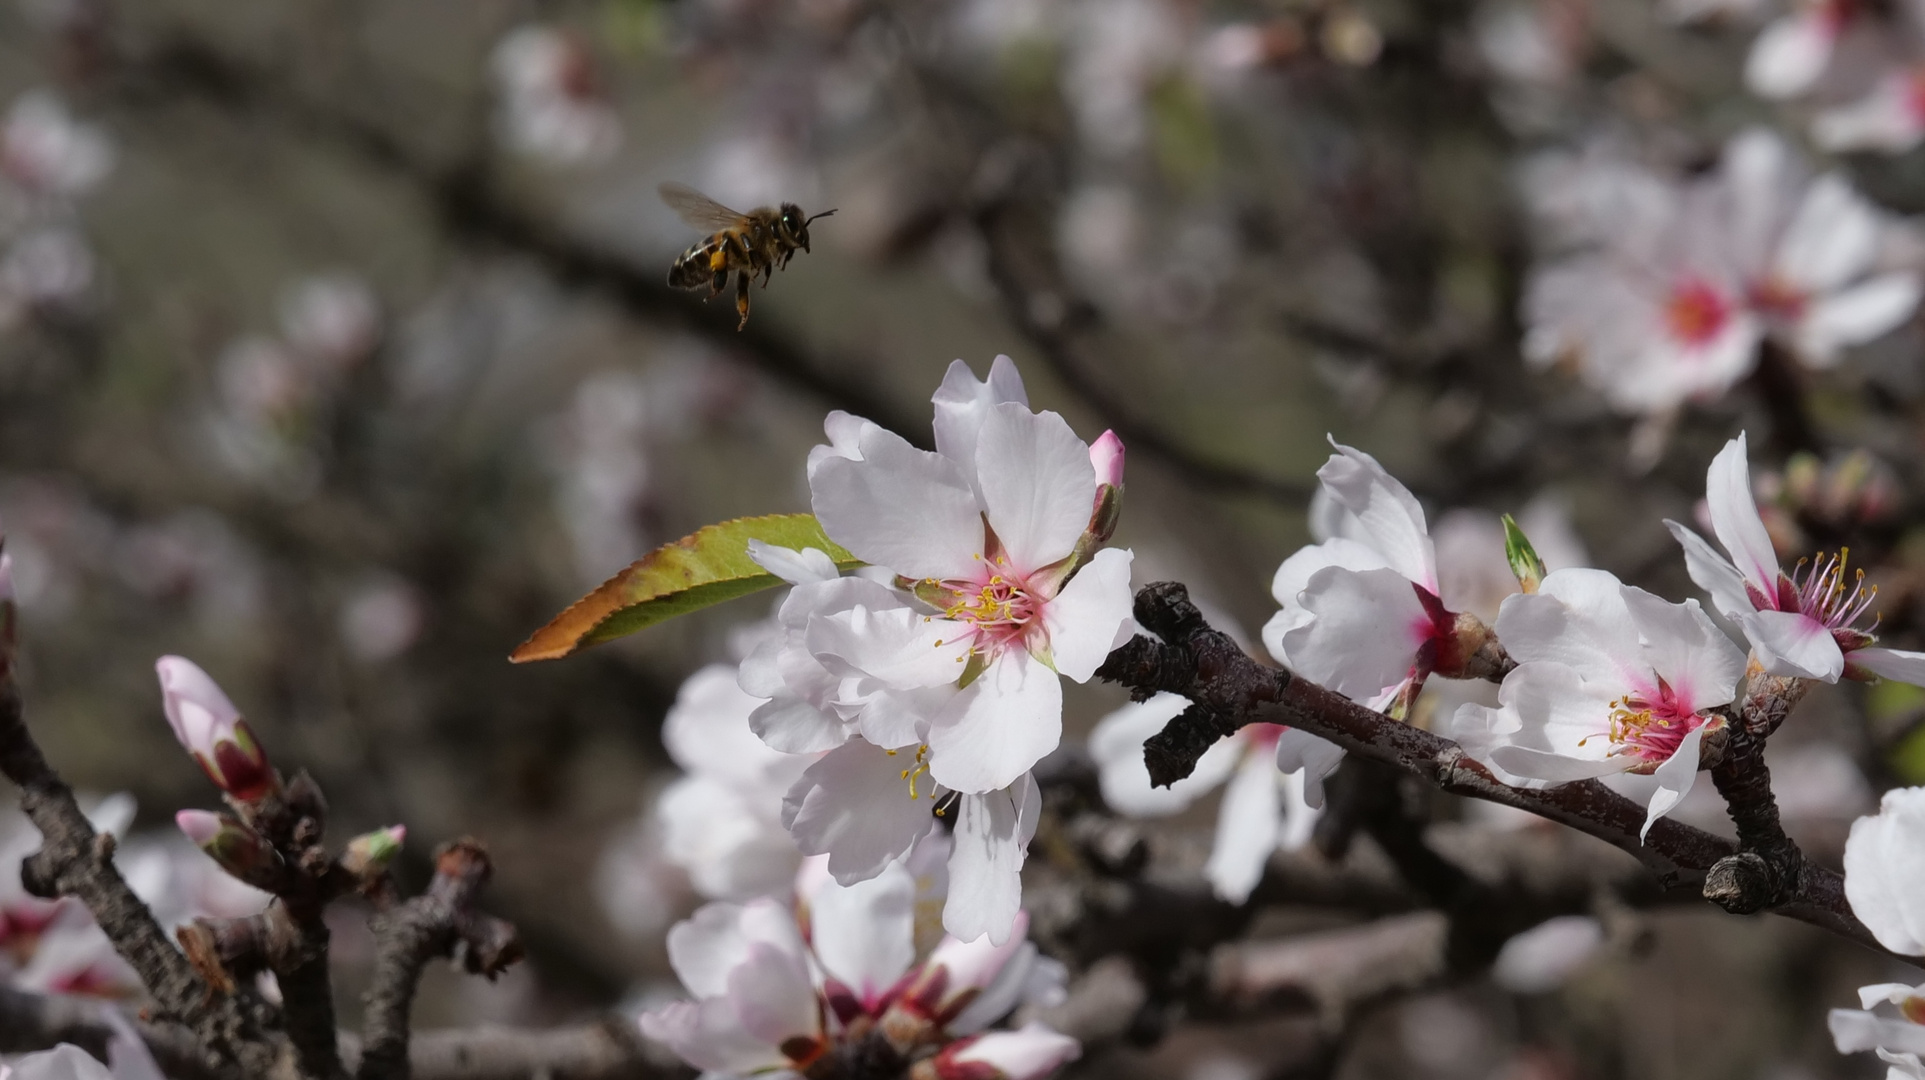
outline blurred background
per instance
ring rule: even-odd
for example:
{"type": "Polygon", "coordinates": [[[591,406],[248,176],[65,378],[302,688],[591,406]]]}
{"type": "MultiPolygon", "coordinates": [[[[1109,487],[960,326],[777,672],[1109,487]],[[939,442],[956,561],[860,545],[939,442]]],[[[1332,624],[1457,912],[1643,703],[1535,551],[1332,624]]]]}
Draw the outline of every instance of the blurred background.
{"type": "MultiPolygon", "coordinates": [[[[1014,357],[1038,406],[1060,410],[1086,439],[1113,427],[1129,446],[1128,503],[1117,542],[1135,548],[1138,582],[1174,578],[1248,635],[1270,617],[1275,566],[1300,545],[1326,434],[1375,454],[1469,545],[1459,584],[1506,591],[1494,513],[1536,513],[1535,539],[1677,599],[1693,593],[1661,518],[1693,520],[1709,456],[1742,427],[1787,551],[1847,545],[1881,582],[1886,642],[1919,648],[1915,605],[1925,552],[1912,494],[1925,481],[1920,326],[1908,317],[1819,371],[1772,352],[1728,388],[1630,411],[1580,372],[1526,362],[1527,288],[1558,242],[1555,208],[1624,162],[1680,185],[1715,168],[1727,138],[1756,123],[1804,145],[1814,112],[1870,84],[1790,97],[1755,93],[1745,75],[1760,33],[1827,5],[1633,0],[606,0],[5,1],[0,3],[0,513],[20,592],[30,723],[59,769],[82,789],[135,796],[137,837],[215,795],[164,725],[152,664],[166,652],[192,657],[224,684],[283,770],[310,769],[329,796],[336,838],[396,822],[410,829],[403,881],[419,884],[435,843],[471,833],[497,856],[491,907],[521,926],[531,959],[496,985],[432,973],[418,1011],[423,1025],[558,1022],[672,993],[661,935],[702,898],[662,848],[653,800],[676,776],[660,727],[681,681],[705,663],[734,661],[769,599],[742,600],[555,663],[509,666],[507,652],[554,613],[649,549],[729,516],[807,509],[804,460],[827,410],[845,408],[927,441],[930,395],[949,361],[1014,357]],[[700,236],[657,198],[662,181],[687,183],[734,207],[836,208],[736,331],[733,305],[663,284],[671,259],[700,236]]],[[[1211,1015],[1180,992],[1207,946],[1136,961],[1141,986],[1074,1075],[1240,1080],[1276,1077],[1809,1078],[1877,1075],[1829,1049],[1822,1012],[1891,973],[1849,945],[1784,920],[1737,920],[1687,898],[1664,911],[1618,911],[1548,976],[1453,972],[1337,1016],[1295,1000],[1211,1015]]],[[[1773,749],[1791,831],[1834,866],[1845,826],[1893,782],[1925,780],[1919,696],[1893,685],[1816,693],[1773,749]]],[[[1892,144],[1825,159],[1880,208],[1885,266],[1920,268],[1908,215],[1925,210],[1925,157],[1892,144]]],[[[1261,940],[1369,918],[1271,889],[1240,931],[1261,940]]],[[[1208,802],[1153,829],[1157,867],[1200,863],[1208,802]]],[[[1901,0],[1859,14],[1888,67],[1915,49],[1901,0]]],[[[1437,798],[1423,808],[1439,830],[1550,832],[1437,798]]],[[[1099,873],[1069,845],[1038,843],[1032,892],[1099,873]]],[[[350,910],[335,935],[342,1002],[359,992],[368,938],[350,910]]],[[[1094,685],[1070,697],[1069,728],[1086,733],[1124,694],[1094,685]]],[[[1106,948],[1066,932],[1042,940],[1079,971],[1106,948]]],[[[1074,746],[1055,765],[1064,790],[1090,787],[1074,746]]],[[[1621,857],[1582,838],[1560,836],[1583,860],[1621,857]]],[[[1713,798],[1689,820],[1729,831],[1713,798]]]]}

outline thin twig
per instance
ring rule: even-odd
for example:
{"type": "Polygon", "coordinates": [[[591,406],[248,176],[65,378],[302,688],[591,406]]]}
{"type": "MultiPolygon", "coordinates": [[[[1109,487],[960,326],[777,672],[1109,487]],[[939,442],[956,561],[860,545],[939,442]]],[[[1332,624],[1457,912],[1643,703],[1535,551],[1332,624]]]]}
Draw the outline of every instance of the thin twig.
{"type": "Polygon", "coordinates": [[[492,873],[486,851],[476,841],[464,839],[445,846],[436,856],[437,874],[425,893],[377,915],[371,924],[376,940],[376,957],[370,987],[364,996],[365,1012],[363,1031],[366,1042],[356,1074],[359,1080],[410,1080],[409,1048],[411,1008],[422,970],[431,958],[453,956],[460,947],[467,970],[491,978],[521,957],[521,948],[512,925],[473,910],[473,901],[492,873]]]}

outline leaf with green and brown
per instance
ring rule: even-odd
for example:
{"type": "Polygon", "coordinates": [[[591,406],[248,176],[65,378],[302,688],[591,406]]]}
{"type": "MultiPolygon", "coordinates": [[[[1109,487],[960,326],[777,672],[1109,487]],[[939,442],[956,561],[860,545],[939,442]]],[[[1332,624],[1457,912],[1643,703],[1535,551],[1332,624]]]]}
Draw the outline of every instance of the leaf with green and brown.
{"type": "Polygon", "coordinates": [[[588,646],[619,638],[677,616],[785,584],[749,558],[748,543],[752,540],[795,549],[815,548],[825,552],[841,571],[863,565],[854,556],[828,539],[812,514],[788,514],[743,518],[712,525],[649,553],[561,613],[514,650],[509,659],[514,663],[561,658],[588,646]]]}

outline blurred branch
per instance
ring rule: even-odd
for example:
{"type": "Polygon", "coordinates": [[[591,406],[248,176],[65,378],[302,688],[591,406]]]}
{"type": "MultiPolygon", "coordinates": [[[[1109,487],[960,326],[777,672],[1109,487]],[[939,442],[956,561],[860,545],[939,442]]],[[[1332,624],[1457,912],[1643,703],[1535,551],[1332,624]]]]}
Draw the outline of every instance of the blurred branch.
{"type": "MultiPolygon", "coordinates": [[[[104,1012],[112,1005],[81,998],[38,994],[0,986],[0,1053],[11,1054],[43,1050],[60,1043],[71,1043],[104,1060],[108,1041],[115,1033],[104,1012]]],[[[176,1024],[142,1022],[133,1026],[168,1076],[178,1080],[237,1080],[238,1071],[211,1067],[200,1042],[186,1029],[176,1024]]]]}
{"type": "MultiPolygon", "coordinates": [[[[1222,735],[1254,721],[1295,726],[1337,744],[1350,752],[1394,767],[1444,791],[1519,808],[1600,838],[1638,858],[1668,888],[1700,886],[1713,866],[1737,850],[1733,843],[1666,818],[1656,822],[1640,843],[1646,810],[1594,780],[1535,790],[1516,789],[1498,781],[1451,740],[1392,720],[1289,672],[1257,665],[1224,634],[1211,628],[1177,583],[1147,585],[1136,594],[1135,617],[1154,637],[1139,636],[1112,653],[1098,674],[1144,695],[1163,690],[1184,694],[1201,707],[1183,713],[1145,747],[1152,776],[1164,782],[1187,775],[1204,749],[1222,735]]],[[[1782,901],[1763,908],[1831,931],[1875,950],[1884,951],[1849,909],[1838,874],[1810,865],[1782,901]]]]}
{"type": "Polygon", "coordinates": [[[121,52],[114,69],[122,96],[136,104],[193,97],[241,114],[267,114],[291,128],[325,140],[418,189],[451,235],[472,244],[495,247],[534,260],[562,286],[604,294],[632,317],[690,332],[774,379],[823,399],[828,405],[866,417],[891,430],[913,432],[927,427],[874,391],[873,381],[859,377],[861,365],[812,353],[796,344],[794,335],[763,321],[737,332],[733,308],[712,307],[666,285],[661,268],[642,269],[625,255],[574,236],[507,200],[497,188],[486,161],[474,160],[447,165],[431,161],[378,123],[310,96],[276,73],[224,54],[204,43],[178,35],[151,49],[121,52]]]}
{"type": "Polygon", "coordinates": [[[1161,459],[1195,486],[1224,494],[1255,496],[1295,506],[1304,504],[1312,491],[1308,484],[1274,477],[1202,453],[1181,442],[1126,403],[1119,383],[1105,381],[1084,362],[1082,342],[1094,328],[1098,316],[1092,303],[1072,295],[1037,240],[1051,234],[1017,219],[1017,209],[1007,196],[995,194],[978,202],[971,218],[986,247],[988,275],[998,295],[1004,315],[1029,340],[1054,374],[1097,412],[1100,421],[1116,432],[1133,452],[1141,450],[1161,459]]]}

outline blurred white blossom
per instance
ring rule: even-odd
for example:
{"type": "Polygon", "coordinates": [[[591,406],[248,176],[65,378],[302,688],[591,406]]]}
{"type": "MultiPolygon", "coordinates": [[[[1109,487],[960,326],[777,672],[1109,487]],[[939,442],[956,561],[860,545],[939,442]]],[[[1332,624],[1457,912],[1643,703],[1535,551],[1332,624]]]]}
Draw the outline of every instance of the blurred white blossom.
{"type": "Polygon", "coordinates": [[[524,26],[510,33],[495,48],[492,67],[499,101],[498,128],[503,141],[515,151],[560,165],[595,164],[609,159],[623,140],[621,120],[604,94],[592,55],[583,39],[566,31],[540,26],[524,26]]]}

